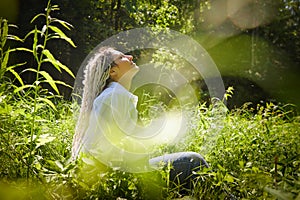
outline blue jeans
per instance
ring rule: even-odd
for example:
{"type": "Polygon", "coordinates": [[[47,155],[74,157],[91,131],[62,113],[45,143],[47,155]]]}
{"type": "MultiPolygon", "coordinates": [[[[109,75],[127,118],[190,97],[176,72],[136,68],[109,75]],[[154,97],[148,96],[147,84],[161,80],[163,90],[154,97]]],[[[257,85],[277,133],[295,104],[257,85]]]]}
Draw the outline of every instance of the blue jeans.
{"type": "Polygon", "coordinates": [[[167,154],[157,157],[155,157],[149,160],[150,165],[154,167],[158,167],[159,166],[163,163],[164,166],[167,166],[169,162],[171,165],[169,180],[173,182],[175,184],[179,184],[183,186],[188,189],[192,189],[192,185],[191,181],[197,176],[192,172],[194,171],[198,171],[203,167],[209,167],[208,163],[205,160],[200,154],[193,152],[179,152],[177,153],[167,154]]]}

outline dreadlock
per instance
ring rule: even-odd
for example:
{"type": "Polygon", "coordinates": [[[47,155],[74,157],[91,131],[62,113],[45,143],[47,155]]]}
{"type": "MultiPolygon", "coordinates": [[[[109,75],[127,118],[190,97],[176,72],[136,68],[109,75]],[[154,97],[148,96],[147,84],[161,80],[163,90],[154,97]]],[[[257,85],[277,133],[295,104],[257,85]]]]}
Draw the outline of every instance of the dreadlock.
{"type": "Polygon", "coordinates": [[[109,76],[111,67],[115,65],[113,61],[112,53],[114,49],[110,47],[101,47],[96,53],[88,62],[84,70],[83,90],[82,99],[82,103],[80,109],[78,120],[76,126],[75,133],[73,138],[72,153],[72,158],[75,159],[78,155],[82,143],[82,139],[87,128],[89,122],[89,118],[95,98],[100,94],[109,82],[109,76]]]}

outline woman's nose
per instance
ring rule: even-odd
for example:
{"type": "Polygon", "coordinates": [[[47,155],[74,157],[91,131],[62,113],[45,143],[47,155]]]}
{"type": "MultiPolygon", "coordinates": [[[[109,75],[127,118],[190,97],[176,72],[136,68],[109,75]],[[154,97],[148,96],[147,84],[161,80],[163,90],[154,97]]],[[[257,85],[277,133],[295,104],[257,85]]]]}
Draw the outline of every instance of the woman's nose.
{"type": "Polygon", "coordinates": [[[126,55],[126,56],[131,62],[133,60],[133,56],[131,55],[126,55]]]}

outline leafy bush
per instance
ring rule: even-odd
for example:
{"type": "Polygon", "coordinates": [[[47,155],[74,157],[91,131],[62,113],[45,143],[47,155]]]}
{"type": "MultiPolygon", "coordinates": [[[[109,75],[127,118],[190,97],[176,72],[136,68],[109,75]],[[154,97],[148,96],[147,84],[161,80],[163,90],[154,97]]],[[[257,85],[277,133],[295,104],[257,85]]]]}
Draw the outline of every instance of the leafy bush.
{"type": "Polygon", "coordinates": [[[300,157],[299,152],[300,137],[299,132],[299,117],[294,117],[290,118],[290,112],[269,102],[266,107],[258,106],[256,111],[247,109],[247,104],[242,108],[229,112],[221,121],[214,118],[209,109],[200,109],[195,117],[199,124],[188,140],[187,150],[199,151],[206,153],[206,157],[211,166],[212,171],[208,172],[202,172],[200,178],[202,181],[198,183],[199,187],[196,193],[202,197],[206,197],[207,193],[218,194],[221,190],[223,195],[228,193],[240,198],[255,199],[266,199],[271,198],[271,194],[278,198],[282,196],[291,197],[286,199],[292,199],[299,195],[300,190],[299,179],[299,161],[300,157]],[[217,129],[212,127],[216,122],[222,126],[217,129]]]}
{"type": "Polygon", "coordinates": [[[62,122],[65,127],[72,123],[69,105],[64,102],[59,94],[57,83],[69,87],[65,82],[54,80],[46,70],[50,70],[54,68],[60,72],[65,71],[74,78],[73,73],[64,65],[57,60],[55,58],[47,48],[47,44],[51,40],[63,39],[73,46],[74,44],[56,25],[60,25],[70,30],[71,25],[66,22],[50,16],[51,12],[58,10],[58,6],[53,6],[48,3],[45,13],[38,14],[32,19],[31,24],[38,18],[43,18],[45,23],[40,30],[36,27],[22,39],[16,36],[7,34],[9,26],[6,20],[1,20],[1,49],[0,53],[1,65],[0,78],[3,83],[0,92],[0,97],[1,143],[1,160],[3,164],[1,167],[0,177],[4,180],[10,180],[27,178],[28,183],[31,178],[44,182],[42,173],[40,170],[53,159],[61,159],[61,156],[67,155],[68,150],[64,143],[59,143],[66,139],[66,134],[71,134],[68,130],[57,124],[62,122]],[[26,67],[26,62],[9,66],[9,57],[12,53],[21,52],[29,53],[35,62],[31,67],[26,67]],[[23,42],[31,38],[33,43],[31,49],[24,47],[17,47],[10,49],[6,44],[7,39],[23,42]],[[29,73],[35,76],[34,82],[30,83],[23,82],[21,74],[29,73]],[[59,138],[59,142],[53,151],[51,144],[45,145],[51,143],[59,138]],[[44,87],[47,84],[58,94],[54,94],[44,87]],[[17,73],[15,68],[19,68],[23,71],[17,73]]]}

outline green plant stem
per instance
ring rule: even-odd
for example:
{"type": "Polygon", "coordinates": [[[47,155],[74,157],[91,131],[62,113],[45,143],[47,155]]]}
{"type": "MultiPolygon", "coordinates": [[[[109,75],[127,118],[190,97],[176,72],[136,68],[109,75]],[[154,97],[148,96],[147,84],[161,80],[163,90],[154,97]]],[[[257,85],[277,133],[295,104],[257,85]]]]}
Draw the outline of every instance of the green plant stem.
{"type": "MultiPolygon", "coordinates": [[[[34,131],[35,127],[37,104],[37,99],[39,95],[40,90],[39,85],[39,73],[41,69],[41,65],[43,60],[43,53],[41,53],[38,59],[35,55],[35,58],[37,62],[37,69],[35,81],[34,93],[33,112],[31,124],[30,146],[29,159],[29,161],[27,171],[27,180],[29,179],[30,175],[31,168],[32,162],[32,156],[34,143],[33,142],[34,131]]],[[[46,18],[45,16],[46,22],[46,30],[44,36],[45,37],[42,48],[43,50],[47,47],[46,46],[48,39],[48,32],[50,12],[51,11],[50,6],[50,1],[49,1],[47,6],[46,13],[46,18]]],[[[36,36],[35,34],[34,38],[36,36]]]]}

